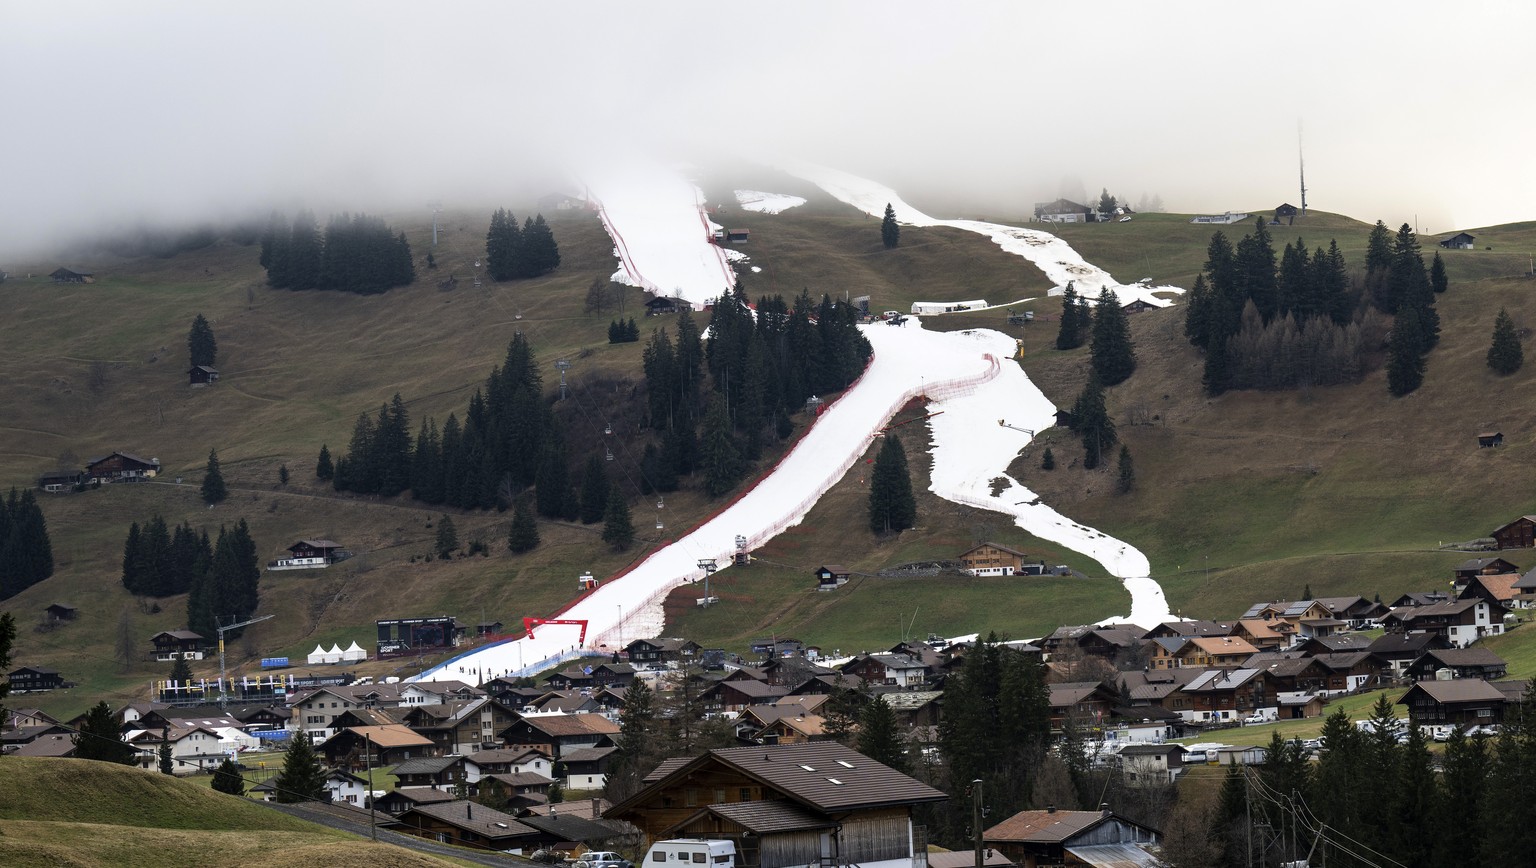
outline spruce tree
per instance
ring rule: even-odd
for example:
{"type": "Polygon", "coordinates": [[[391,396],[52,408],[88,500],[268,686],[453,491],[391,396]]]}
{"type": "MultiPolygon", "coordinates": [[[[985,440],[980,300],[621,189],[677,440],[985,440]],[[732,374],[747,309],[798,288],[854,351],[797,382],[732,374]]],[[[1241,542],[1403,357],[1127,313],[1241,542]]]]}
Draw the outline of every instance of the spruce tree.
{"type": "Polygon", "coordinates": [[[1406,304],[1399,311],[1395,319],[1388,348],[1388,383],[1391,394],[1398,397],[1411,393],[1421,385],[1424,377],[1425,365],[1422,350],[1424,341],[1418,309],[1406,304]]]}
{"type": "Polygon", "coordinates": [[[625,551],[632,545],[635,534],[627,501],[619,486],[612,486],[604,518],[604,527],[601,538],[615,551],[625,551]]]}
{"type": "Polygon", "coordinates": [[[916,507],[905,452],[899,438],[887,432],[875,461],[870,477],[870,489],[868,497],[869,526],[875,534],[898,533],[915,525],[916,507]]]}
{"type": "Polygon", "coordinates": [[[511,552],[517,554],[525,553],[537,547],[541,543],[534,512],[526,496],[518,498],[514,510],[514,515],[508,532],[508,547],[511,552]]]}
{"type": "Polygon", "coordinates": [[[1052,450],[1047,446],[1042,457],[1041,469],[1048,471],[1054,470],[1056,466],[1056,462],[1052,450]]]}
{"type": "Polygon", "coordinates": [[[908,765],[905,753],[905,747],[894,712],[882,696],[877,695],[865,705],[859,724],[857,751],[872,759],[905,774],[908,765]]]}
{"type": "Polygon", "coordinates": [[[724,399],[718,393],[710,396],[703,423],[699,460],[705,475],[705,492],[712,498],[721,496],[735,487],[742,474],[742,465],[737,448],[731,433],[731,427],[724,399]]]}
{"type": "Polygon", "coordinates": [[[583,524],[593,524],[603,520],[609,504],[609,482],[604,466],[604,459],[595,453],[590,455],[584,469],[581,488],[580,511],[580,519],[583,524]]]}
{"type": "Polygon", "coordinates": [[[1079,319],[1079,297],[1072,282],[1069,282],[1064,291],[1061,318],[1055,345],[1058,350],[1069,350],[1082,346],[1085,329],[1079,319]]]}
{"type": "Polygon", "coordinates": [[[280,485],[286,486],[290,478],[290,474],[285,462],[279,465],[278,474],[280,485]]]}
{"type": "Polygon", "coordinates": [[[301,730],[292,735],[281,772],[273,780],[276,801],[282,803],[293,803],[321,799],[324,795],[326,774],[305,732],[301,730]]]}
{"type": "Polygon", "coordinates": [[[174,775],[175,769],[175,762],[172,747],[169,741],[162,741],[157,751],[158,761],[158,769],[162,774],[169,775],[174,775]]]}
{"type": "Polygon", "coordinates": [[[191,366],[214,366],[216,362],[217,350],[216,340],[210,325],[204,316],[200,312],[195,318],[189,331],[188,342],[191,366]]]}
{"type": "Polygon", "coordinates": [[[1100,294],[1093,317],[1091,351],[1093,368],[1104,386],[1115,386],[1127,379],[1135,370],[1136,360],[1126,315],[1113,290],[1106,289],[1100,294]]]}
{"type": "Polygon", "coordinates": [[[0,507],[0,599],[6,599],[51,576],[54,568],[51,546],[44,516],[31,488],[19,493],[14,487],[0,507]]]}
{"type": "Polygon", "coordinates": [[[245,783],[238,764],[231,758],[225,758],[216,769],[211,780],[211,786],[214,791],[242,797],[245,793],[245,783]]]}
{"type": "Polygon", "coordinates": [[[1448,277],[1443,259],[1438,251],[1434,255],[1430,269],[1430,280],[1432,291],[1437,294],[1445,293],[1448,288],[1448,277]]]}
{"type": "Polygon", "coordinates": [[[184,685],[192,681],[193,675],[189,665],[184,657],[178,656],[172,667],[167,680],[184,685]]]}
{"type": "Polygon", "coordinates": [[[1118,472],[1117,489],[1119,493],[1126,494],[1133,490],[1135,485],[1135,474],[1131,454],[1127,446],[1122,445],[1118,459],[1118,472]]]}
{"type": "Polygon", "coordinates": [[[1085,450],[1084,469],[1095,469],[1102,459],[1103,450],[1117,443],[1117,430],[1107,411],[1103,389],[1096,372],[1090,372],[1089,380],[1075,402],[1072,411],[1072,429],[1080,435],[1085,450]]]}
{"type": "Polygon", "coordinates": [[[221,502],[227,498],[227,489],[221,473],[219,461],[216,450],[210,450],[205,472],[200,491],[203,501],[210,505],[221,502]]]}
{"type": "Polygon", "coordinates": [[[318,457],[315,471],[317,479],[326,480],[332,480],[334,473],[334,466],[327,446],[323,444],[318,457]]]}
{"type": "Polygon", "coordinates": [[[641,780],[653,766],[658,755],[656,733],[656,711],[654,694],[643,680],[636,678],[626,689],[619,722],[620,730],[610,772],[605,781],[604,796],[614,802],[623,801],[639,790],[641,780]]]}
{"type": "MultiPolygon", "coordinates": [[[[145,564],[141,531],[137,522],[132,522],[124,546],[124,552],[122,560],[122,583],[125,589],[134,594],[143,594],[145,583],[145,564]]],[[[0,504],[2,510],[4,504],[0,504]]]]}
{"type": "Polygon", "coordinates": [[[900,231],[892,204],[887,203],[881,225],[881,236],[884,247],[890,249],[898,246],[900,231]]]}
{"type": "Polygon", "coordinates": [[[438,557],[444,559],[449,558],[453,552],[460,547],[455,525],[451,517],[446,514],[442,514],[437,527],[434,547],[438,557]]]}
{"type": "Polygon", "coordinates": [[[73,738],[76,758],[118,763],[128,765],[137,765],[138,751],[123,741],[118,725],[108,704],[103,700],[90,708],[73,738]]]}
{"type": "Polygon", "coordinates": [[[1523,351],[1516,328],[1506,309],[1501,308],[1496,318],[1490,347],[1487,354],[1487,365],[1500,375],[1509,375],[1520,369],[1523,363],[1523,351]]]}

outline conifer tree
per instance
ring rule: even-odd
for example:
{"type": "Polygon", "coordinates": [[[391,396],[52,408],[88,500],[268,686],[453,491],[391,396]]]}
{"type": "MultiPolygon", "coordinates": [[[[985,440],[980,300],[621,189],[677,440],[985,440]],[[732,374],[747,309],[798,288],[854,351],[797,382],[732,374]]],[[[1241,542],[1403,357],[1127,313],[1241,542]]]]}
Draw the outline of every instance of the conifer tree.
{"type": "Polygon", "coordinates": [[[1135,370],[1136,360],[1126,315],[1113,290],[1105,289],[1100,295],[1095,308],[1092,327],[1092,366],[1104,386],[1115,386],[1127,379],[1135,370]]]}
{"type": "Polygon", "coordinates": [[[1049,471],[1055,469],[1056,463],[1051,447],[1047,447],[1042,457],[1041,469],[1049,471]]]}
{"type": "Polygon", "coordinates": [[[6,499],[0,503],[0,599],[8,598],[52,575],[54,567],[51,545],[45,518],[32,490],[27,488],[19,493],[13,488],[6,499]]]}
{"type": "Polygon", "coordinates": [[[90,708],[73,738],[76,759],[88,759],[130,765],[137,764],[137,750],[123,741],[118,725],[108,704],[103,700],[90,708]]]}
{"type": "Polygon", "coordinates": [[[273,780],[276,801],[282,803],[293,803],[321,799],[324,795],[326,774],[305,732],[299,730],[291,737],[288,749],[285,754],[282,770],[273,780]]]}
{"type": "Polygon", "coordinates": [[[192,680],[193,675],[189,665],[184,657],[178,656],[172,667],[167,680],[180,684],[186,684],[192,680]]]}
{"type": "Polygon", "coordinates": [[[656,714],[654,694],[644,681],[638,678],[633,680],[624,693],[624,701],[620,714],[620,730],[611,769],[605,781],[604,796],[614,802],[622,801],[639,790],[641,779],[655,763],[658,754],[656,740],[656,714]]]}
{"type": "Polygon", "coordinates": [[[735,487],[742,474],[742,465],[737,447],[731,433],[731,427],[724,399],[718,394],[712,394],[704,417],[699,460],[705,475],[705,491],[712,498],[721,496],[735,487]]]}
{"type": "Polygon", "coordinates": [[[536,519],[527,497],[519,497],[516,502],[508,536],[508,547],[511,552],[517,554],[525,553],[537,547],[540,543],[540,539],[536,519]]]}
{"type": "Polygon", "coordinates": [[[1072,411],[1072,429],[1081,436],[1085,452],[1084,469],[1094,469],[1100,464],[1103,450],[1117,442],[1117,430],[1107,411],[1103,389],[1096,372],[1090,372],[1089,380],[1075,402],[1072,411]]]}
{"type": "Polygon", "coordinates": [[[1118,459],[1118,470],[1117,489],[1120,494],[1127,494],[1135,488],[1135,476],[1132,458],[1127,446],[1122,445],[1118,459]]]}
{"type": "Polygon", "coordinates": [[[217,348],[215,337],[210,325],[205,317],[200,312],[195,318],[189,331],[188,340],[190,362],[191,366],[214,366],[216,362],[217,348]]]}
{"type": "Polygon", "coordinates": [[[210,450],[205,472],[200,491],[202,499],[209,505],[221,502],[227,498],[227,489],[221,473],[219,461],[216,450],[210,450]]]}
{"type": "Polygon", "coordinates": [[[1432,290],[1436,295],[1446,292],[1448,288],[1448,278],[1443,259],[1437,250],[1434,255],[1430,269],[1430,281],[1432,290]]]}
{"type": "Polygon", "coordinates": [[[175,762],[171,745],[168,741],[162,741],[157,751],[158,759],[158,770],[163,774],[170,775],[174,775],[175,769],[175,762]]]}
{"type": "Polygon", "coordinates": [[[327,446],[323,444],[318,457],[315,472],[318,479],[325,480],[329,480],[333,478],[334,472],[334,466],[327,446]]]}
{"type": "MultiPolygon", "coordinates": [[[[1209,344],[1209,320],[1211,300],[1204,273],[1198,273],[1194,283],[1185,301],[1185,318],[1184,333],[1192,345],[1204,348],[1209,344]]],[[[1064,311],[1063,320],[1067,317],[1064,311]]]]}
{"type": "Polygon", "coordinates": [[[1415,391],[1423,382],[1425,367],[1422,348],[1424,341],[1418,308],[1404,305],[1395,318],[1388,349],[1388,379],[1389,391],[1395,396],[1400,397],[1415,391]]]}
{"type": "Polygon", "coordinates": [[[546,518],[561,518],[565,514],[567,497],[570,486],[563,438],[556,433],[545,445],[536,480],[536,504],[538,514],[546,518]]]}
{"type": "Polygon", "coordinates": [[[1498,374],[1507,375],[1514,373],[1523,365],[1523,351],[1516,328],[1506,309],[1501,308],[1496,318],[1490,347],[1487,354],[1487,365],[1498,374]]]}
{"type": "Polygon", "coordinates": [[[916,507],[905,452],[899,438],[891,433],[887,433],[875,461],[870,477],[870,489],[868,497],[869,524],[872,531],[877,534],[898,533],[915,525],[916,507]]]}
{"type": "Polygon", "coordinates": [[[442,514],[437,527],[434,547],[438,557],[444,559],[449,558],[453,552],[460,547],[455,525],[451,517],[446,514],[442,514]]]}
{"type": "MultiPolygon", "coordinates": [[[[140,528],[137,522],[132,522],[125,542],[122,563],[122,583],[125,589],[134,594],[144,594],[144,554],[140,528]]],[[[0,504],[2,510],[4,504],[0,504]]]]}
{"type": "Polygon", "coordinates": [[[602,538],[614,551],[626,551],[633,542],[635,534],[627,501],[619,486],[611,486],[607,507],[605,511],[602,538]]]}
{"type": "Polygon", "coordinates": [[[212,790],[242,797],[245,793],[245,783],[239,767],[233,758],[226,757],[214,771],[211,783],[212,790]]]}
{"type": "Polygon", "coordinates": [[[905,773],[908,767],[904,745],[894,712],[882,696],[877,695],[865,705],[863,713],[860,718],[857,750],[872,759],[898,771],[905,773]]]}
{"type": "Polygon", "coordinates": [[[584,469],[581,488],[580,511],[580,519],[583,524],[593,524],[603,519],[609,503],[609,482],[604,466],[604,460],[595,453],[590,455],[584,469]]]}
{"type": "Polygon", "coordinates": [[[1061,318],[1055,345],[1058,350],[1069,350],[1082,346],[1085,329],[1079,319],[1079,297],[1072,282],[1069,281],[1064,291],[1061,318]]]}
{"type": "Polygon", "coordinates": [[[893,207],[889,202],[885,209],[881,225],[881,236],[883,244],[886,249],[898,247],[900,231],[893,207]]]}
{"type": "MultiPolygon", "coordinates": [[[[9,672],[12,660],[12,650],[16,635],[16,628],[14,616],[9,612],[0,613],[0,671],[9,672]]],[[[4,700],[10,691],[10,681],[0,681],[0,703],[4,700]]],[[[7,717],[4,706],[0,704],[0,718],[7,717]]]]}

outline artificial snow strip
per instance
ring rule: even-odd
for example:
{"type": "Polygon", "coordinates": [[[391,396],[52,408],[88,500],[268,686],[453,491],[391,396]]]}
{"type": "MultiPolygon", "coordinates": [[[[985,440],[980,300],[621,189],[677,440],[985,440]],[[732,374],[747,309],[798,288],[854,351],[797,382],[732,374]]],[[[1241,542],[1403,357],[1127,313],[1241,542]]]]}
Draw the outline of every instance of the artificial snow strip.
{"type": "Polygon", "coordinates": [[[769,214],[777,214],[794,207],[805,204],[807,200],[799,196],[750,190],[735,190],[734,194],[740,207],[748,211],[769,214]]]}

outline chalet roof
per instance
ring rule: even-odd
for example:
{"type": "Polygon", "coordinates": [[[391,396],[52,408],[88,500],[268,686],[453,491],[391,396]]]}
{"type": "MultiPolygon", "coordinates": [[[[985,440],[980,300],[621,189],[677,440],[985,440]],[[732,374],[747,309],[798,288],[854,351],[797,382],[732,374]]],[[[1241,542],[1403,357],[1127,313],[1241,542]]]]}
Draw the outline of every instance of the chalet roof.
{"type": "Polygon", "coordinates": [[[1184,687],[1185,692],[1230,690],[1242,687],[1261,674],[1261,670],[1251,669],[1211,669],[1204,672],[1184,687]]]}
{"type": "Polygon", "coordinates": [[[80,471],[76,470],[62,470],[60,471],[48,471],[39,475],[39,480],[59,479],[72,480],[80,476],[80,471]]]}
{"type": "Polygon", "coordinates": [[[1049,684],[1049,705],[1053,708],[1062,708],[1082,702],[1105,688],[1102,682],[1068,682],[1049,684]]]}
{"type": "Polygon", "coordinates": [[[553,812],[559,815],[585,817],[596,819],[612,805],[608,800],[601,798],[594,799],[571,800],[552,805],[534,806],[527,809],[531,815],[540,816],[547,816],[553,812]]]}
{"type": "Polygon", "coordinates": [[[1184,746],[1176,744],[1131,744],[1125,746],[1117,753],[1121,756],[1133,755],[1168,755],[1176,752],[1181,753],[1188,751],[1184,746]]]}
{"type": "MultiPolygon", "coordinates": [[[[969,850],[931,852],[926,855],[929,868],[974,868],[974,852],[969,850]]],[[[986,848],[983,855],[983,868],[1010,868],[1016,864],[994,848],[986,848]]]]}
{"type": "Polygon", "coordinates": [[[1525,522],[1536,523],[1536,515],[1522,515],[1516,519],[1501,526],[1493,530],[1491,534],[1495,534],[1512,526],[1523,521],[1525,522]]]}
{"type": "Polygon", "coordinates": [[[788,688],[780,685],[773,685],[765,682],[752,680],[741,680],[739,681],[719,682],[709,689],[713,691],[730,688],[749,698],[781,697],[787,694],[788,688]]]}
{"type": "Polygon", "coordinates": [[[1468,581],[1467,589],[1463,591],[1463,599],[1467,598],[1474,584],[1482,586],[1494,600],[1502,602],[1513,600],[1518,592],[1515,587],[1516,583],[1523,577],[1517,573],[1503,573],[1505,574],[1482,575],[1482,574],[1471,576],[1468,581]]]}
{"type": "Polygon", "coordinates": [[[205,365],[194,365],[189,369],[189,373],[196,371],[200,371],[211,374],[217,374],[218,370],[213,367],[205,365]]]}
{"type": "Polygon", "coordinates": [[[845,566],[837,564],[824,564],[819,567],[817,571],[826,571],[836,575],[846,575],[851,574],[851,570],[845,566]]]}
{"type": "Polygon", "coordinates": [[[87,467],[93,466],[109,459],[115,456],[124,458],[143,465],[150,466],[158,466],[158,461],[143,458],[129,453],[118,451],[113,452],[87,461],[87,467]]]}
{"type": "Polygon", "coordinates": [[[994,542],[984,542],[961,553],[960,557],[963,557],[984,547],[990,547],[1006,553],[1021,557],[1029,557],[1027,553],[1018,550],[1006,545],[994,542]]]}
{"type": "Polygon", "coordinates": [[[358,738],[365,738],[367,742],[376,748],[417,747],[415,746],[429,747],[434,746],[432,740],[415,732],[404,725],[393,725],[349,727],[326,741],[328,742],[349,733],[358,738]]]}
{"type": "Polygon", "coordinates": [[[1340,671],[1351,669],[1371,657],[1370,652],[1362,651],[1328,653],[1314,655],[1312,658],[1331,670],[1340,671]]]}
{"type": "Polygon", "coordinates": [[[17,748],[10,756],[35,757],[62,757],[72,755],[75,749],[74,738],[73,734],[50,734],[43,735],[32,741],[17,748]]]}
{"type": "Polygon", "coordinates": [[[521,822],[508,814],[466,801],[451,801],[438,804],[420,804],[401,815],[402,825],[410,825],[406,818],[412,814],[418,814],[491,839],[524,837],[538,835],[538,830],[521,822]]]}
{"type": "Polygon", "coordinates": [[[601,821],[580,816],[578,813],[558,809],[564,806],[556,805],[557,810],[544,814],[522,817],[519,822],[564,841],[572,841],[586,843],[605,840],[616,837],[620,834],[615,828],[601,821]]]}
{"type": "Polygon", "coordinates": [[[708,805],[675,825],[673,829],[684,828],[702,816],[713,815],[734,823],[753,833],[760,835],[785,832],[832,828],[839,825],[834,819],[813,812],[793,802],[781,800],[763,800],[708,805]]]}
{"type": "Polygon", "coordinates": [[[1018,813],[983,832],[984,841],[997,842],[1061,843],[1098,824],[1108,818],[1108,813],[1101,811],[1078,811],[1026,810],[1018,813]]]}
{"type": "Polygon", "coordinates": [[[1461,614],[1478,605],[1487,605],[1482,599],[1446,600],[1445,601],[1423,606],[1402,607],[1393,609],[1389,617],[1394,617],[1403,622],[1408,622],[1427,618],[1455,616],[1461,614]]]}
{"type": "Polygon", "coordinates": [[[456,799],[452,792],[427,786],[416,786],[414,787],[399,787],[386,795],[404,799],[420,805],[451,802],[456,799]]]}
{"type": "Polygon", "coordinates": [[[1224,623],[1210,620],[1190,619],[1164,621],[1159,625],[1174,631],[1174,635],[1183,637],[1198,636],[1224,636],[1229,634],[1233,626],[1231,622],[1224,623]]]}
{"type": "Polygon", "coordinates": [[[531,716],[524,717],[521,722],[551,737],[566,737],[592,734],[599,735],[617,735],[621,727],[599,714],[584,713],[582,714],[562,714],[531,716]]]}
{"type": "Polygon", "coordinates": [[[781,715],[764,727],[765,730],[780,724],[789,729],[808,737],[819,737],[824,735],[825,719],[819,715],[811,714],[804,714],[800,715],[781,715]]]}
{"type": "Polygon", "coordinates": [[[1502,702],[1506,699],[1505,694],[1482,679],[1465,678],[1446,681],[1428,680],[1418,682],[1399,698],[1398,704],[1408,704],[1409,697],[1416,690],[1424,693],[1438,703],[1502,702]]]}
{"type": "Polygon", "coordinates": [[[464,758],[456,755],[445,757],[426,757],[409,759],[395,767],[394,772],[395,776],[414,775],[435,775],[462,764],[464,758]]]}
{"type": "Polygon", "coordinates": [[[209,641],[200,634],[186,630],[178,630],[176,631],[163,631],[150,637],[151,641],[164,637],[180,641],[209,641]]]}
{"type": "Polygon", "coordinates": [[[1374,641],[1369,637],[1358,633],[1345,633],[1327,636],[1313,637],[1307,641],[1309,645],[1314,643],[1331,650],[1327,653],[1335,653],[1368,650],[1374,641]]]}
{"type": "Polygon", "coordinates": [[[1238,621],[1242,629],[1256,639],[1284,639],[1283,634],[1275,631],[1270,622],[1257,618],[1245,618],[1238,621]]]}
{"type": "Polygon", "coordinates": [[[1485,558],[1476,558],[1467,560],[1455,567],[1453,571],[1458,573],[1463,572],[1473,572],[1480,571],[1498,562],[1511,563],[1501,557],[1487,557],[1485,558]]]}
{"type": "Polygon", "coordinates": [[[1491,686],[1502,693],[1508,702],[1517,703],[1524,699],[1529,688],[1529,681],[1518,679],[1487,682],[1491,686]]]}
{"type": "Polygon", "coordinates": [[[612,746],[581,748],[562,753],[562,762],[567,764],[575,762],[589,762],[598,761],[616,752],[619,748],[612,746]]]}
{"type": "Polygon", "coordinates": [[[1035,206],[1037,213],[1044,214],[1085,213],[1092,209],[1087,206],[1063,198],[1035,206]]]}
{"type": "Polygon", "coordinates": [[[1512,587],[1517,591],[1536,591],[1536,568],[1527,572],[1514,583],[1512,587]]]}
{"type": "Polygon", "coordinates": [[[628,647],[641,646],[652,647],[662,651],[681,651],[688,647],[697,645],[692,640],[681,638],[657,638],[653,639],[637,639],[630,643],[628,647]]]}
{"type": "Polygon", "coordinates": [[[1448,667],[1499,667],[1507,665],[1505,660],[1481,645],[1466,648],[1430,649],[1412,664],[1416,667],[1425,660],[1430,659],[1448,667]]]}
{"type": "Polygon", "coordinates": [[[1460,241],[1464,239],[1469,242],[1473,241],[1476,237],[1471,234],[1466,232],[1460,232],[1460,233],[1442,240],[1438,243],[1444,245],[1460,241]]]}
{"type": "Polygon", "coordinates": [[[1300,617],[1317,604],[1315,600],[1306,600],[1292,601],[1286,609],[1281,613],[1281,617],[1287,618],[1300,617]]]}
{"type": "Polygon", "coordinates": [[[1199,636],[1186,639],[1187,644],[1193,645],[1209,654],[1216,655],[1242,654],[1249,655],[1255,653],[1259,650],[1246,640],[1239,637],[1225,636],[1199,636]]]}
{"type": "Polygon", "coordinates": [[[291,549],[296,548],[302,545],[320,549],[336,549],[343,548],[341,544],[331,540],[322,539],[316,540],[306,539],[302,539],[289,548],[291,549]]]}
{"type": "MultiPolygon", "coordinates": [[[[683,760],[659,778],[658,772],[678,760],[670,760],[646,777],[646,782],[660,787],[667,780],[680,778],[692,771],[718,763],[760,781],[794,801],[818,811],[835,812],[871,807],[944,801],[948,797],[944,793],[869,758],[835,741],[824,741],[785,745],[753,746],[712,750],[699,757],[683,760]]],[[[646,796],[646,789],[610,810],[609,815],[619,813],[646,796]]]]}
{"type": "Polygon", "coordinates": [[[1358,595],[1353,596],[1327,597],[1315,598],[1315,602],[1322,604],[1337,616],[1363,603],[1368,609],[1381,605],[1358,595]]]}
{"type": "Polygon", "coordinates": [[[1285,678],[1296,677],[1315,665],[1318,665],[1315,658],[1303,657],[1278,660],[1263,666],[1263,670],[1274,676],[1285,678]]]}
{"type": "Polygon", "coordinates": [[[1415,654],[1437,644],[1444,646],[1444,640],[1434,633],[1387,633],[1372,641],[1367,650],[1371,655],[1404,655],[1415,654]]]}
{"type": "Polygon", "coordinates": [[[665,760],[642,779],[642,784],[648,785],[663,779],[692,761],[690,757],[676,757],[665,760]]]}
{"type": "Polygon", "coordinates": [[[396,715],[403,712],[407,709],[399,709],[367,708],[348,709],[343,716],[349,715],[358,720],[364,725],[383,726],[398,725],[403,722],[396,715]]]}
{"type": "Polygon", "coordinates": [[[466,756],[468,761],[480,765],[506,763],[514,764],[538,758],[550,759],[541,749],[529,748],[496,749],[477,751],[466,756]]]}

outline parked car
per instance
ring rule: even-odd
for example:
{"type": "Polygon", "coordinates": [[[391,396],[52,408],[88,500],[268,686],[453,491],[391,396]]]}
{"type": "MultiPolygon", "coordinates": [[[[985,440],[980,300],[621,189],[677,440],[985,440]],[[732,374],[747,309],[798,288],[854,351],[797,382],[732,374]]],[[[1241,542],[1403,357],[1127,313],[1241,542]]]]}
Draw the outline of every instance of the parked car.
{"type": "Polygon", "coordinates": [[[610,851],[590,851],[581,855],[575,864],[575,868],[634,868],[633,863],[623,858],[620,854],[610,851]]]}

